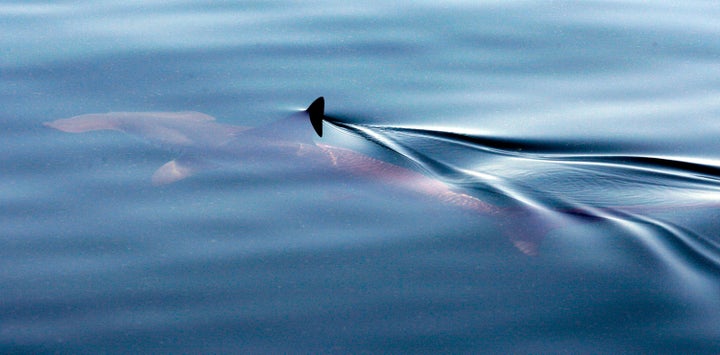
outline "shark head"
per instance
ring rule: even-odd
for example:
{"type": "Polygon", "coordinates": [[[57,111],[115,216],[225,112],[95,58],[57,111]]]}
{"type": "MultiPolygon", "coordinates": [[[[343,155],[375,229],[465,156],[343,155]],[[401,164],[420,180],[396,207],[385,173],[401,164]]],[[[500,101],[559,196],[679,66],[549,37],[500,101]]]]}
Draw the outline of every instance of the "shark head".
{"type": "Polygon", "coordinates": [[[101,114],[88,114],[70,118],[57,120],[49,122],[44,122],[43,125],[65,132],[72,133],[79,133],[100,130],[119,130],[117,120],[113,118],[108,118],[101,114]]]}

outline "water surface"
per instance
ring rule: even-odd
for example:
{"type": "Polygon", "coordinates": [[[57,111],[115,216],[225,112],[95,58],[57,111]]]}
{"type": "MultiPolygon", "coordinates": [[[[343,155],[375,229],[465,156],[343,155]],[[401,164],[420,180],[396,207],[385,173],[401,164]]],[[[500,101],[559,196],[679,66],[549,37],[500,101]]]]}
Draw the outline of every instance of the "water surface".
{"type": "Polygon", "coordinates": [[[720,115],[720,8],[712,2],[537,2],[527,1],[388,4],[376,2],[363,5],[314,2],[119,2],[107,0],[90,4],[71,1],[4,2],[0,9],[0,50],[0,339],[1,352],[399,352],[655,352],[716,353],[720,351],[719,211],[720,115]],[[230,166],[158,188],[149,183],[154,170],[178,154],[111,131],[72,135],[48,129],[41,122],[88,113],[119,111],[200,111],[234,126],[260,126],[288,116],[321,95],[327,99],[327,113],[346,125],[337,130],[355,138],[352,147],[431,175],[497,208],[497,213],[477,213],[390,186],[380,180],[329,174],[297,174],[286,165],[269,162],[264,169],[230,166]],[[520,234],[539,242],[536,256],[525,256],[510,240],[520,234]]]}

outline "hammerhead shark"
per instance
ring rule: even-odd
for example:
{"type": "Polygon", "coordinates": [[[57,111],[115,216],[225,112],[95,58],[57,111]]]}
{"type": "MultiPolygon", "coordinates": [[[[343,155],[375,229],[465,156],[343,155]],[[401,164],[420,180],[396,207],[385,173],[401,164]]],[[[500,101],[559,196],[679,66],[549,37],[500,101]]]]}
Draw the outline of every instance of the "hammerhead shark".
{"type": "MultiPolygon", "coordinates": [[[[98,114],[86,114],[44,123],[45,126],[69,133],[79,133],[102,130],[114,130],[138,136],[153,144],[178,153],[178,157],[166,163],[156,170],[151,179],[153,185],[166,185],[185,179],[201,171],[213,168],[228,162],[260,160],[267,156],[292,160],[297,164],[311,164],[324,165],[359,176],[380,180],[386,184],[421,193],[469,211],[485,214],[498,214],[498,208],[441,181],[411,169],[384,161],[350,149],[327,144],[318,139],[323,137],[323,123],[343,124],[324,114],[325,100],[320,96],[304,110],[283,120],[254,128],[219,123],[211,116],[198,112],[114,112],[98,114]]],[[[534,255],[537,251],[536,240],[514,237],[512,243],[524,253],[534,255]]]]}
{"type": "MultiPolygon", "coordinates": [[[[550,208],[568,218],[590,221],[603,220],[628,220],[641,228],[657,230],[691,240],[695,237],[671,225],[635,213],[632,208],[596,208],[602,195],[591,189],[580,195],[593,200],[586,204],[578,196],[554,197],[555,188],[566,188],[570,179],[599,183],[606,182],[605,191],[616,197],[649,195],[646,186],[666,186],[670,190],[674,184],[681,196],[688,196],[688,187],[717,197],[720,168],[713,166],[669,159],[612,155],[600,156],[549,154],[531,154],[528,145],[514,149],[513,142],[466,136],[448,132],[398,128],[374,129],[368,126],[356,125],[325,115],[325,100],[320,96],[305,109],[285,119],[253,128],[219,123],[211,116],[197,112],[120,112],[83,115],[47,122],[43,125],[65,132],[76,133],[101,130],[115,130],[135,135],[177,154],[176,158],[166,163],[156,170],[151,180],[154,185],[166,185],[185,179],[201,171],[228,164],[258,166],[267,156],[288,166],[322,166],[349,174],[379,181],[394,188],[412,191],[468,212],[493,218],[501,224],[501,230],[517,249],[528,255],[536,255],[542,235],[559,226],[557,214],[547,213],[550,208]],[[397,136],[405,136],[415,140],[431,137],[434,141],[451,142],[454,146],[484,151],[491,157],[506,157],[525,167],[520,178],[501,179],[470,169],[461,169],[433,158],[400,140],[397,136]],[[323,136],[326,126],[352,133],[385,149],[401,159],[388,159],[338,145],[323,136]],[[468,176],[497,182],[484,187],[483,193],[476,193],[477,185],[462,184],[468,176]],[[565,168],[559,179],[544,178],[543,169],[559,168],[565,168]],[[534,185],[526,171],[533,169],[542,180],[534,185]],[[593,169],[600,166],[602,178],[587,180],[586,173],[600,174],[593,169]],[[617,188],[637,187],[631,194],[617,188]],[[488,200],[491,195],[506,196],[498,200],[488,200]],[[453,180],[453,175],[465,176],[464,180],[453,180]],[[626,184],[632,178],[635,185],[626,184]]],[[[485,171],[491,171],[493,162],[486,162],[485,171]]],[[[647,201],[664,196],[657,194],[649,197],[647,201]]],[[[704,251],[706,246],[690,247],[704,251]]],[[[716,262],[714,255],[705,258],[716,262]]],[[[712,243],[712,251],[719,248],[712,243]]],[[[638,202],[636,196],[630,204],[638,202]]]]}

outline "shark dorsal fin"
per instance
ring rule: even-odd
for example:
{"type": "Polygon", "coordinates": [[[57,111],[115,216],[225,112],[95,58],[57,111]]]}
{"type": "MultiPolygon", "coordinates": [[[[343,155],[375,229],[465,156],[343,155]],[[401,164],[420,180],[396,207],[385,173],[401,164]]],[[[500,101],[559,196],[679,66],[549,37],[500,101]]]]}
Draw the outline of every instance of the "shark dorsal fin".
{"type": "Polygon", "coordinates": [[[319,97],[311,103],[309,107],[306,110],[309,116],[312,125],[314,129],[318,136],[322,137],[323,132],[322,127],[322,123],[324,116],[324,97],[319,97]]]}

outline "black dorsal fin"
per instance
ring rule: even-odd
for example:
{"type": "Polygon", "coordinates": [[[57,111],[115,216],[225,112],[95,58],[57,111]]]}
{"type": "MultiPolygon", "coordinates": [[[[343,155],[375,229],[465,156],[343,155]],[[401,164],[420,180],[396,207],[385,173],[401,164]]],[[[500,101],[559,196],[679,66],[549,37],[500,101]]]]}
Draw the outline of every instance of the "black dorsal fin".
{"type": "Polygon", "coordinates": [[[322,137],[323,133],[322,127],[322,123],[324,116],[324,97],[319,97],[315,100],[314,100],[306,110],[309,116],[312,125],[314,129],[318,136],[322,137]]]}

